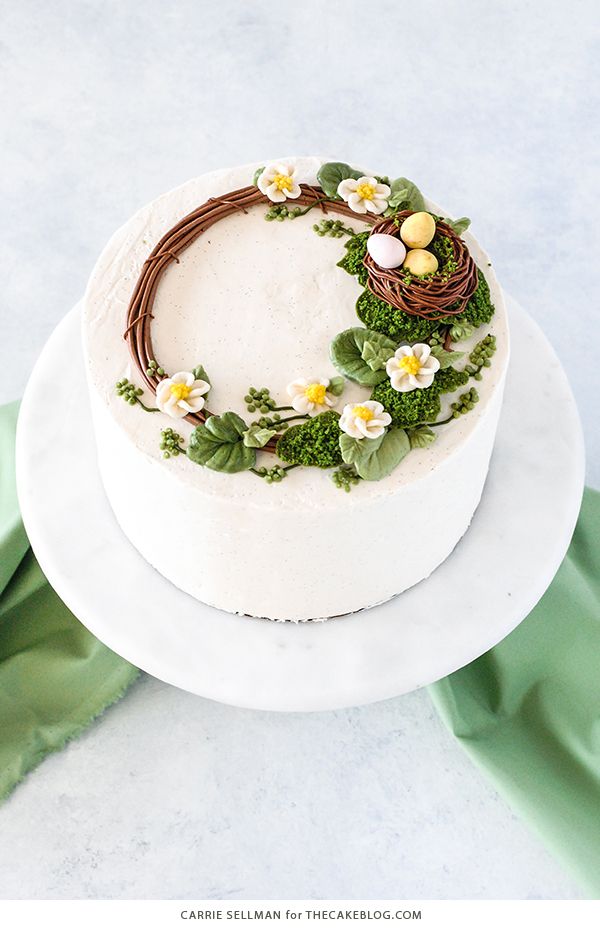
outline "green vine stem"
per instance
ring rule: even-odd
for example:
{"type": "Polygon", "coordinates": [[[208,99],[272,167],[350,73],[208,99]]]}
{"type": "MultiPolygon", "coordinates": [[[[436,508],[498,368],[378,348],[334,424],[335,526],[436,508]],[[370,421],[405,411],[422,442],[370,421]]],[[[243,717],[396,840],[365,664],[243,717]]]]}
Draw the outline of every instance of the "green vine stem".
{"type": "Polygon", "coordinates": [[[294,464],[286,466],[276,465],[269,469],[263,466],[258,468],[251,467],[249,471],[269,484],[281,482],[286,477],[288,472],[300,466],[294,464]]]}
{"type": "Polygon", "coordinates": [[[279,204],[273,204],[265,214],[265,220],[269,222],[275,220],[281,222],[287,219],[293,219],[305,215],[317,205],[331,199],[325,196],[314,200],[303,209],[297,206],[290,209],[287,203],[279,204]]]}

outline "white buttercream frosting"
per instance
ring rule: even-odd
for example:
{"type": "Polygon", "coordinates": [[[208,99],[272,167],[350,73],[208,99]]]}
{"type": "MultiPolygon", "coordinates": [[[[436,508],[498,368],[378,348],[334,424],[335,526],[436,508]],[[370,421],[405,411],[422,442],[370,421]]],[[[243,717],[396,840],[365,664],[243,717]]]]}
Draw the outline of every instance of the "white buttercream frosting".
{"type": "MultiPolygon", "coordinates": [[[[160,237],[183,216],[208,199],[250,184],[258,164],[202,175],[146,206],[114,235],[99,259],[87,289],[83,324],[89,382],[102,476],[111,504],[124,531],[149,562],[181,588],[206,602],[235,612],[293,620],[336,615],[378,603],[425,577],[447,556],[468,525],[482,490],[495,432],[508,356],[508,335],[503,300],[486,256],[469,233],[464,238],[488,280],[497,311],[492,323],[459,348],[467,350],[488,331],[497,335],[498,350],[478,387],[481,401],[470,414],[439,430],[434,445],[412,451],[389,477],[379,482],[362,482],[349,494],[340,493],[320,468],[297,468],[280,484],[270,486],[249,473],[223,474],[192,464],[185,456],[163,460],[159,447],[160,431],[174,422],[166,413],[150,414],[122,402],[113,387],[123,376],[140,383],[123,338],[127,306],[143,262],[160,237]],[[398,518],[414,526],[410,547],[399,556],[396,544],[387,556],[385,529],[398,518]],[[268,579],[255,571],[255,546],[271,569],[268,579]],[[186,541],[175,553],[160,540],[174,537],[186,541]],[[328,566],[322,573],[306,573],[308,563],[328,566]],[[429,514],[426,533],[418,530],[424,508],[429,514]]],[[[361,290],[356,280],[336,265],[344,251],[340,240],[315,236],[312,214],[281,223],[264,222],[265,206],[227,217],[197,239],[165,273],[156,294],[152,331],[155,359],[168,372],[190,371],[202,363],[211,381],[209,410],[219,413],[231,409],[250,421],[243,399],[250,385],[267,386],[282,405],[289,402],[286,389],[294,372],[316,374],[324,381],[337,374],[329,359],[329,343],[339,331],[358,325],[354,307],[361,290]]],[[[315,183],[320,158],[284,158],[280,164],[293,168],[298,183],[315,183]]],[[[371,392],[348,381],[342,398],[344,406],[365,403],[371,392]]],[[[187,442],[193,426],[179,419],[177,427],[187,442]]],[[[345,223],[364,229],[359,216],[345,223]]],[[[269,467],[277,459],[260,452],[269,467]]],[[[445,413],[452,397],[442,397],[445,413]]]]}

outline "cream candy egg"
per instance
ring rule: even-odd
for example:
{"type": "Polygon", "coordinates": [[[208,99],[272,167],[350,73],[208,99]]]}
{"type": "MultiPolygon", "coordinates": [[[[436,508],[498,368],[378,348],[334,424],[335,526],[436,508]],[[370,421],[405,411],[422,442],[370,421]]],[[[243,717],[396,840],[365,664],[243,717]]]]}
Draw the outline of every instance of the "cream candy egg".
{"type": "Polygon", "coordinates": [[[400,228],[400,236],[408,248],[413,249],[421,249],[429,245],[434,237],[436,229],[435,219],[428,212],[417,212],[406,218],[400,228]]]}
{"type": "Polygon", "coordinates": [[[407,254],[403,264],[403,267],[415,275],[420,276],[436,272],[438,268],[438,262],[436,257],[430,252],[424,249],[412,249],[407,254]]]}
{"type": "Polygon", "coordinates": [[[406,248],[402,241],[398,238],[389,234],[373,233],[367,240],[367,251],[375,263],[380,267],[386,269],[392,269],[400,266],[404,261],[406,254],[406,248]]]}

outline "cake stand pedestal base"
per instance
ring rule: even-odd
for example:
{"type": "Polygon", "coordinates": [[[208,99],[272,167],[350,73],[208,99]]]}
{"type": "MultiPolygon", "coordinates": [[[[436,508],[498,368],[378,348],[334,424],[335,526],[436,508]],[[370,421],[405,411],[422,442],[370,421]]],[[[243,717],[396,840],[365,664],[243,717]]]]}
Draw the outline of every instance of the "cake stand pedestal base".
{"type": "Polygon", "coordinates": [[[426,580],[384,605],[324,623],[277,623],[231,615],[204,605],[177,589],[146,563],[123,535],[107,502],[98,471],[81,347],[79,307],[74,308],[54,331],[34,368],[21,407],[17,438],[17,479],[22,514],[33,549],[52,586],[77,617],[110,648],[155,677],[199,695],[243,707],[283,711],[327,710],[385,699],[426,685],[469,663],[505,637],[527,615],[548,587],[566,552],[578,514],[583,487],[583,441],[576,407],[561,365],[539,328],[516,304],[509,302],[513,352],[497,441],[481,503],[470,528],[449,558],[426,580]]]}

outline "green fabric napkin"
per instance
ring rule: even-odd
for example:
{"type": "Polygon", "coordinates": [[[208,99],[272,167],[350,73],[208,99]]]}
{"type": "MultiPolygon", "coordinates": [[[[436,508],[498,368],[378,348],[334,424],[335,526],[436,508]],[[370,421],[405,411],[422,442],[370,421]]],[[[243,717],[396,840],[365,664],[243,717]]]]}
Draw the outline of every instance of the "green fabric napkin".
{"type": "Polygon", "coordinates": [[[0,799],[6,797],[20,780],[49,753],[60,748],[70,739],[77,735],[122,694],[139,674],[138,670],[104,646],[75,618],[50,587],[31,552],[19,512],[15,487],[14,440],[18,403],[0,407],[0,799]]]}
{"type": "Polygon", "coordinates": [[[586,488],[580,516],[569,551],[550,588],[524,622],[501,643],[463,669],[429,687],[430,693],[442,718],[469,755],[518,814],[537,831],[547,846],[576,876],[593,897],[600,896],[600,493],[586,488]]]}

